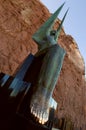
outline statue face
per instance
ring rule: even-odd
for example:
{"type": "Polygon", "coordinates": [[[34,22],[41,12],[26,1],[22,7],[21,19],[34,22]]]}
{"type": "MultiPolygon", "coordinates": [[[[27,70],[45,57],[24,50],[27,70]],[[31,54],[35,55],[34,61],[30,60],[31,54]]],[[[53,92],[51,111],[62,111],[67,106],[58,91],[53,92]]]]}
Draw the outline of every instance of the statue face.
{"type": "Polygon", "coordinates": [[[56,30],[52,30],[50,33],[51,36],[55,36],[56,32],[56,30]]]}
{"type": "Polygon", "coordinates": [[[54,40],[56,35],[56,30],[52,30],[50,33],[50,35],[54,40]]]}

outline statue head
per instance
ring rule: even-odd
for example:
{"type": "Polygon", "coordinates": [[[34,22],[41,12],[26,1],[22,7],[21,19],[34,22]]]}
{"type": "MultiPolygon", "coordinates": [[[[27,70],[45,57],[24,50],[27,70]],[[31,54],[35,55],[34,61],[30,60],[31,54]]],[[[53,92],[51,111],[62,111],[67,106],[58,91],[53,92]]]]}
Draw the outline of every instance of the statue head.
{"type": "Polygon", "coordinates": [[[42,26],[33,34],[32,38],[38,45],[39,46],[43,46],[44,42],[45,43],[47,47],[48,45],[48,38],[50,43],[50,39],[51,40],[51,44],[54,44],[52,42],[57,43],[58,37],[60,33],[62,26],[63,23],[67,14],[68,10],[66,12],[58,28],[56,29],[58,30],[53,30],[53,27],[57,18],[57,17],[62,9],[65,3],[63,3],[56,11],[42,26]]]}

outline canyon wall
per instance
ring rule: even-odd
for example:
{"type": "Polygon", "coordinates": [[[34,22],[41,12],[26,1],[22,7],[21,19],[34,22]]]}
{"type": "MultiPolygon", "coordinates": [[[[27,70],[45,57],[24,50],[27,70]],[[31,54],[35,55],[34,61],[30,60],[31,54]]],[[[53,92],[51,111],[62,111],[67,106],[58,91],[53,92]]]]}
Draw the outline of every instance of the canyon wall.
{"type": "MultiPolygon", "coordinates": [[[[37,51],[37,46],[31,38],[34,32],[49,18],[50,14],[47,8],[38,0],[0,0],[0,71],[8,74],[13,75],[16,73],[17,69],[22,63],[24,60],[30,53],[35,54],[37,51]]],[[[86,90],[85,71],[85,67],[83,58],[80,53],[78,46],[74,39],[69,35],[65,34],[65,33],[64,29],[61,30],[61,34],[59,37],[58,43],[65,49],[67,53],[66,54],[61,72],[56,86],[54,91],[53,96],[58,103],[58,107],[57,112],[58,118],[67,117],[65,118],[70,118],[76,127],[83,127],[83,130],[85,130],[84,125],[85,127],[86,121],[86,90]]],[[[60,21],[58,19],[56,25],[57,27],[60,21]]]]}

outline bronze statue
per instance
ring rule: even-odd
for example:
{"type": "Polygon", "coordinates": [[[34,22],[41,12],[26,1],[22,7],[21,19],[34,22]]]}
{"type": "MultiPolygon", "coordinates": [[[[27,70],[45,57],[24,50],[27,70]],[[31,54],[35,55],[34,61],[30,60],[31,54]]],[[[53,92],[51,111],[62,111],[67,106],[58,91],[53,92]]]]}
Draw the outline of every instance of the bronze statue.
{"type": "Polygon", "coordinates": [[[38,47],[38,51],[35,56],[37,57],[43,54],[44,55],[42,64],[41,69],[39,73],[39,74],[36,86],[36,90],[33,96],[32,96],[30,105],[31,113],[35,116],[36,116],[40,123],[44,124],[48,119],[49,111],[49,103],[50,97],[51,97],[57,81],[59,74],[61,70],[64,57],[66,52],[65,51],[57,42],[62,26],[64,20],[68,11],[68,9],[64,16],[57,30],[54,30],[52,29],[56,19],[62,8],[64,4],[62,4],[54,14],[46,21],[32,37],[35,42],[37,43],[38,47]]]}

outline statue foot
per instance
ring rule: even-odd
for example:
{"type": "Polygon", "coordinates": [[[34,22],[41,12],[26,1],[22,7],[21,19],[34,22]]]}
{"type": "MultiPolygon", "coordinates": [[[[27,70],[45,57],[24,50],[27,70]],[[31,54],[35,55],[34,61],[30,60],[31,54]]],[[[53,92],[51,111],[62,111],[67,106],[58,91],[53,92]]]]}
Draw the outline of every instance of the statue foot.
{"type": "Polygon", "coordinates": [[[45,124],[48,120],[49,113],[47,109],[46,111],[44,107],[44,110],[42,107],[42,110],[40,106],[39,108],[36,104],[33,104],[32,108],[31,106],[31,114],[33,114],[33,116],[34,116],[36,121],[42,124],[45,124]]]}
{"type": "Polygon", "coordinates": [[[41,91],[37,91],[33,96],[31,100],[30,106],[31,112],[31,114],[37,119],[35,120],[42,124],[44,124],[48,121],[49,113],[49,98],[50,100],[49,96],[50,98],[49,94],[46,94],[42,92],[44,90],[42,89],[41,91]]]}

